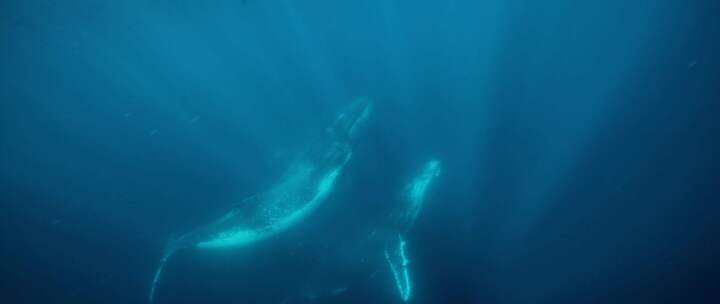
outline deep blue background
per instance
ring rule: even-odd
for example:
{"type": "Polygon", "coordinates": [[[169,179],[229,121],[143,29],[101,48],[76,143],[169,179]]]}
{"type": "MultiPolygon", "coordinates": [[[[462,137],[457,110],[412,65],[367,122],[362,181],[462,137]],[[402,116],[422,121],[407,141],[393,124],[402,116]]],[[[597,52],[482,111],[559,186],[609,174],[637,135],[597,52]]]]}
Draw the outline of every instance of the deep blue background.
{"type": "MultiPolygon", "coordinates": [[[[718,2],[668,0],[612,1],[401,1],[257,0],[235,1],[1,1],[0,8],[0,298],[3,303],[143,303],[164,243],[170,234],[187,231],[221,214],[232,203],[261,190],[277,179],[297,151],[330,123],[336,112],[358,95],[377,100],[373,120],[343,183],[345,203],[373,208],[425,160],[433,156],[444,161],[444,170],[410,239],[418,303],[656,303],[717,302],[716,283],[720,278],[716,224],[718,218],[720,79],[718,2]]],[[[239,273],[250,258],[214,257],[236,266],[226,267],[206,257],[186,255],[174,260],[160,293],[167,303],[257,303],[236,288],[283,291],[298,282],[288,278],[273,286],[270,276],[292,278],[291,270],[265,256],[259,259],[263,273],[239,273]]],[[[374,293],[352,292],[343,301],[365,303],[380,301],[374,293]]],[[[350,223],[338,215],[337,234],[350,223]]]]}

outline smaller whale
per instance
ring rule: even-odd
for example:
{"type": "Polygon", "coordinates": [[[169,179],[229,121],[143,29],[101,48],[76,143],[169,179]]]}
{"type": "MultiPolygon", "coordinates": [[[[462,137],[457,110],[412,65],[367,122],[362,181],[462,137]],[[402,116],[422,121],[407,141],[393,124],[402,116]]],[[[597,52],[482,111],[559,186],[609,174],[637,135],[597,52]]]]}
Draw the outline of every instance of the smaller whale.
{"type": "Polygon", "coordinates": [[[381,288],[386,284],[393,284],[401,301],[408,302],[412,300],[413,288],[411,266],[412,255],[410,251],[411,245],[408,238],[428,198],[428,194],[442,171],[441,161],[432,159],[423,164],[415,174],[410,176],[401,188],[395,199],[388,201],[385,208],[376,216],[369,216],[361,229],[339,242],[331,249],[325,250],[328,254],[307,278],[304,286],[299,293],[287,300],[287,304],[308,303],[335,303],[343,299],[334,299],[332,291],[339,286],[347,286],[344,294],[358,292],[364,296],[368,295],[368,287],[381,288]],[[360,290],[352,289],[357,286],[360,290]]]}
{"type": "Polygon", "coordinates": [[[396,227],[397,239],[386,243],[384,254],[385,259],[391,272],[401,299],[405,302],[409,301],[412,294],[412,283],[409,268],[410,262],[407,251],[407,244],[404,235],[408,233],[413,226],[424,204],[427,191],[432,183],[440,174],[441,168],[440,161],[436,160],[431,160],[426,163],[422,172],[409,183],[406,189],[405,197],[402,207],[405,212],[401,212],[396,221],[396,227]]]}

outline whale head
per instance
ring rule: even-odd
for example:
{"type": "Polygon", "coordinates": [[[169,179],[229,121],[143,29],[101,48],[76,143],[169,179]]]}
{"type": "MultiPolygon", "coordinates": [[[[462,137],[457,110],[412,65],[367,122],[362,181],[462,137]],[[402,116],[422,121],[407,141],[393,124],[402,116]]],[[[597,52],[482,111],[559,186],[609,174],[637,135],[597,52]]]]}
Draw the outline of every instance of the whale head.
{"type": "Polygon", "coordinates": [[[330,129],[333,134],[338,140],[345,141],[350,141],[354,139],[358,133],[358,131],[364,127],[369,116],[372,110],[372,101],[367,98],[358,98],[356,101],[339,113],[333,125],[330,129]]]}

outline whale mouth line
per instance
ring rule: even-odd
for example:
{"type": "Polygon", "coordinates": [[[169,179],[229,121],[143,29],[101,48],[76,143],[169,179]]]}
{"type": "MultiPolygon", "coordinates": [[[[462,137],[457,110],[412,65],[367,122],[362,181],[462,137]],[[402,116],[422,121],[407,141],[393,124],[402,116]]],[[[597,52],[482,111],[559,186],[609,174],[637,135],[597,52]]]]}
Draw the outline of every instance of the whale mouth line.
{"type": "Polygon", "coordinates": [[[341,141],[348,141],[357,136],[359,130],[365,123],[372,112],[373,104],[369,99],[362,98],[348,106],[346,111],[338,114],[334,124],[331,128],[337,139],[341,141]]]}

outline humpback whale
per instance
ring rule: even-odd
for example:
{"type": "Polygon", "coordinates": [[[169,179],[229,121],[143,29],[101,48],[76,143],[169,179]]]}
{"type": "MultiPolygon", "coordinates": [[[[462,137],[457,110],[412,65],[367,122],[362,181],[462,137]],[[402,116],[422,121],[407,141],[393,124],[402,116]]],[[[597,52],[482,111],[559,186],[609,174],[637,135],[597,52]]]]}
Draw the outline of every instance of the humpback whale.
{"type": "MultiPolygon", "coordinates": [[[[303,288],[285,302],[289,304],[306,303],[338,303],[350,298],[339,298],[357,292],[364,295],[385,289],[387,284],[396,291],[399,299],[403,302],[411,301],[413,289],[411,266],[412,255],[410,251],[412,245],[409,240],[411,231],[423,208],[434,183],[441,172],[441,164],[439,160],[432,159],[427,161],[402,183],[395,199],[388,200],[377,215],[361,221],[362,228],[346,238],[331,250],[326,250],[326,256],[323,260],[308,277],[303,288]],[[343,290],[343,293],[336,293],[335,290],[343,290]],[[353,289],[354,285],[360,290],[353,289]]],[[[376,302],[389,302],[384,296],[391,296],[384,291],[377,295],[384,299],[376,302]]]]}
{"type": "Polygon", "coordinates": [[[386,243],[384,251],[384,257],[390,269],[401,299],[406,302],[410,299],[412,292],[412,283],[409,272],[409,261],[406,248],[407,244],[404,235],[410,231],[424,204],[426,193],[431,184],[440,174],[441,167],[439,160],[430,160],[424,167],[423,171],[408,184],[401,207],[401,212],[396,221],[397,244],[392,241],[386,243]]]}
{"type": "Polygon", "coordinates": [[[244,247],[272,237],[295,226],[303,221],[327,200],[333,189],[337,179],[352,156],[354,139],[370,115],[372,103],[369,99],[361,98],[339,113],[334,122],[320,139],[312,143],[292,164],[280,180],[268,189],[235,205],[223,216],[207,225],[170,240],[165,247],[150,288],[149,303],[154,303],[157,287],[168,260],[177,252],[184,249],[209,250],[244,247]]]}

